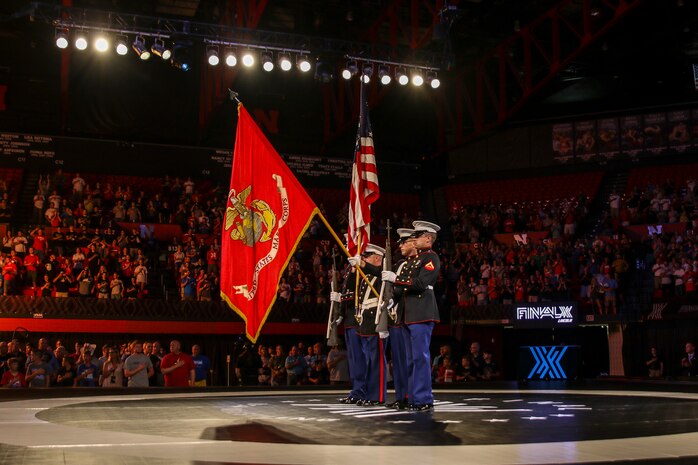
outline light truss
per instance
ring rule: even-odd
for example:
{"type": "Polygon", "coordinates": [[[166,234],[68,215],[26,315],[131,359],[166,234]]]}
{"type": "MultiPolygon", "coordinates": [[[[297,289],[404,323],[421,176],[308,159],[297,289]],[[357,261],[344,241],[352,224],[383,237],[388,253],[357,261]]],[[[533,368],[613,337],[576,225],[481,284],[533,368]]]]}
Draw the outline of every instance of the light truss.
{"type": "Polygon", "coordinates": [[[323,37],[243,28],[200,22],[134,14],[129,14],[113,11],[64,6],[39,2],[33,2],[30,7],[19,12],[15,16],[25,15],[52,25],[56,27],[74,30],[97,31],[116,34],[129,34],[155,38],[175,40],[184,38],[206,44],[234,44],[260,50],[294,51],[314,55],[334,55],[338,57],[355,56],[364,61],[378,64],[388,62],[402,66],[421,69],[440,70],[452,62],[452,57],[423,50],[381,43],[363,43],[323,37]]]}

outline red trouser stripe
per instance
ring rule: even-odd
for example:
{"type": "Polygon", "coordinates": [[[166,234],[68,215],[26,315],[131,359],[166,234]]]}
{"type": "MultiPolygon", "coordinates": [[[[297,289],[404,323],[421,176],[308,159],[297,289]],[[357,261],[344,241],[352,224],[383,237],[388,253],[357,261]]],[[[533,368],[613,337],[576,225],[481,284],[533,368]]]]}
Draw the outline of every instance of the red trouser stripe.
{"type": "Polygon", "coordinates": [[[383,341],[379,336],[379,362],[380,366],[379,371],[379,380],[380,384],[379,393],[379,402],[383,403],[385,401],[384,396],[384,392],[383,388],[385,384],[384,378],[385,374],[384,370],[385,366],[384,359],[385,361],[383,341]]]}

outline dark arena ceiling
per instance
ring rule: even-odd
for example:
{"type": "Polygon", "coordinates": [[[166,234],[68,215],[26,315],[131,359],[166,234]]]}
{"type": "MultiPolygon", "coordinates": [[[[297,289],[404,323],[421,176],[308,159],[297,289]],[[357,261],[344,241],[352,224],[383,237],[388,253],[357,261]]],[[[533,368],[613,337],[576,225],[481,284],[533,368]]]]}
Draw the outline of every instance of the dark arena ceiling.
{"type": "MultiPolygon", "coordinates": [[[[280,151],[313,155],[345,156],[354,144],[358,103],[358,80],[344,81],[339,75],[348,55],[438,68],[439,88],[370,84],[371,119],[377,146],[385,160],[419,161],[503,126],[564,119],[586,114],[616,113],[661,105],[684,104],[697,100],[692,65],[698,62],[698,0],[473,0],[447,1],[393,0],[387,1],[191,0],[74,0],[69,9],[59,10],[71,1],[34,4],[19,0],[0,1],[0,85],[6,88],[0,122],[1,130],[203,146],[232,147],[236,114],[225,89],[232,87],[257,118],[266,120],[270,138],[280,151]],[[97,11],[118,29],[127,24],[144,25],[145,17],[164,30],[185,23],[211,25],[204,32],[227,30],[257,43],[281,35],[309,52],[315,67],[318,60],[335,71],[333,79],[323,83],[314,73],[287,72],[207,66],[205,40],[176,33],[176,40],[190,45],[191,69],[186,73],[156,58],[141,62],[132,51],[126,56],[75,50],[72,44],[61,52],[54,43],[56,20],[71,21],[71,35],[97,11]],[[504,83],[496,76],[496,66],[478,90],[472,71],[485,62],[483,69],[493,69],[486,57],[494,50],[502,54],[509,77],[504,83]],[[535,51],[525,68],[526,50],[515,41],[530,29],[535,51]],[[557,37],[542,18],[558,10],[557,37]],[[479,97],[484,99],[480,122],[474,117],[479,97]],[[559,67],[550,63],[556,48],[563,58],[559,67]],[[522,91],[524,81],[539,84],[522,91]],[[624,13],[613,19],[619,7],[624,13]]],[[[136,34],[128,34],[129,46],[136,34]]]]}

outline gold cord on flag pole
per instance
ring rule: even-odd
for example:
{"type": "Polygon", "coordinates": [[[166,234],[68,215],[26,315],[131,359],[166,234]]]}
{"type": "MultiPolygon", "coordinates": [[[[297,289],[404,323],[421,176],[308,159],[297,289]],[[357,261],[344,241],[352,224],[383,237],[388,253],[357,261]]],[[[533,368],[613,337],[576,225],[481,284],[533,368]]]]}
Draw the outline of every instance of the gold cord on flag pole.
{"type": "MultiPolygon", "coordinates": [[[[316,213],[320,218],[331,234],[335,240],[347,257],[352,257],[342,242],[339,237],[321,212],[316,213]]],[[[362,278],[367,284],[371,290],[374,295],[379,299],[379,294],[377,290],[373,287],[368,278],[359,266],[356,269],[362,278]]]]}

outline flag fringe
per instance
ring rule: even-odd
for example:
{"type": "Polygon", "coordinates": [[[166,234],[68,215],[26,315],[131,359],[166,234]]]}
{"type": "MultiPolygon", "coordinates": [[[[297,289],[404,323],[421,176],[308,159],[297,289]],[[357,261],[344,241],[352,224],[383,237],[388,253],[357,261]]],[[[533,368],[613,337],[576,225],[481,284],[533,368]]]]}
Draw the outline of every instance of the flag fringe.
{"type": "MultiPolygon", "coordinates": [[[[248,331],[249,326],[245,314],[235,306],[222,289],[220,293],[222,299],[229,305],[232,310],[242,318],[245,323],[245,329],[246,337],[253,343],[255,343],[260,335],[262,329],[275,303],[278,296],[278,292],[276,292],[264,314],[263,318],[258,326],[256,334],[253,336],[248,331]]],[[[313,218],[317,215],[322,215],[316,206],[309,216],[308,220],[298,236],[285,262],[281,268],[279,274],[276,278],[277,286],[291,259],[294,255],[295,251],[310,225],[313,218]]]]}

